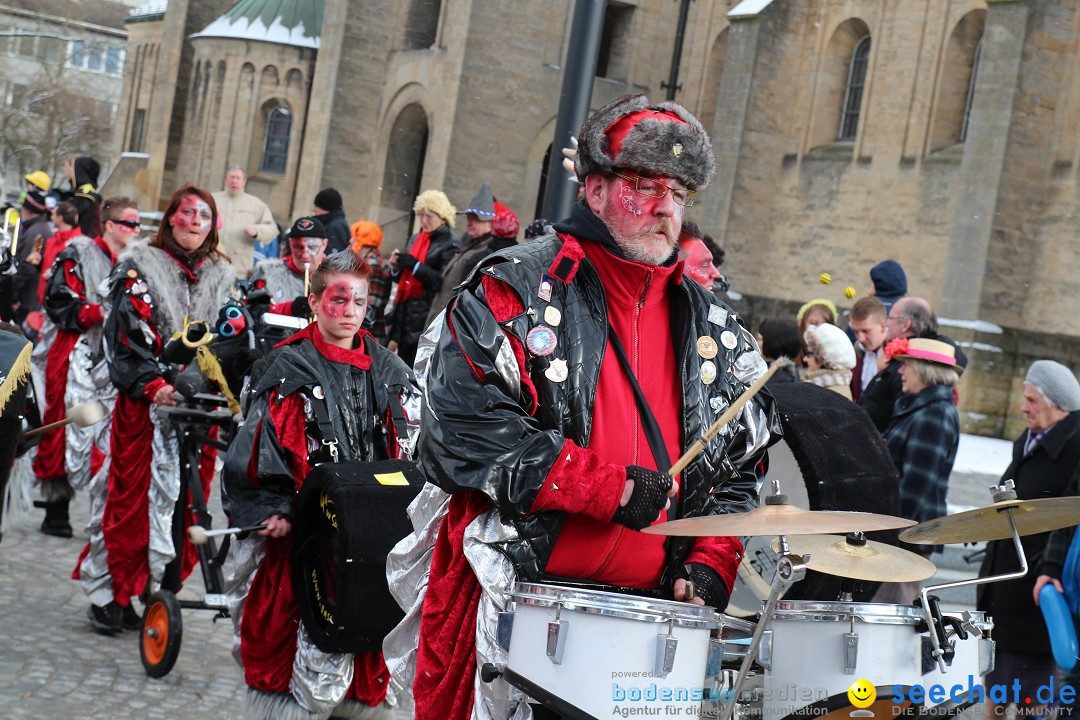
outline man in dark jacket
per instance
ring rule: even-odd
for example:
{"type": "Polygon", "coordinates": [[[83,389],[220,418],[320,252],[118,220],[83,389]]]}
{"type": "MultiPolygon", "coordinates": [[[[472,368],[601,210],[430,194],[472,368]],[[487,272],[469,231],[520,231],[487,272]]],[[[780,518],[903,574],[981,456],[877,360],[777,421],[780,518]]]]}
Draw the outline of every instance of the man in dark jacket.
{"type": "MultiPolygon", "coordinates": [[[[1080,468],[1080,384],[1070,369],[1054,361],[1038,360],[1031,365],[1025,379],[1022,409],[1028,427],[1014,443],[1012,461],[1001,480],[1013,479],[1019,500],[1058,497],[1076,492],[1076,476],[1080,468]]],[[[1020,697],[1035,697],[1036,688],[1051,681],[1055,669],[1046,625],[1034,600],[1034,591],[1041,561],[1051,533],[1040,533],[1023,537],[1023,549],[1031,569],[1024,578],[978,586],[978,609],[985,611],[995,619],[994,638],[997,644],[995,668],[985,679],[985,685],[1020,683],[1020,697]]],[[[979,574],[983,577],[1016,571],[1020,565],[1011,539],[990,542],[979,574]]],[[[1004,717],[1007,706],[999,709],[991,704],[987,717],[1004,717]]],[[[1041,572],[1061,572],[1052,565],[1046,565],[1041,572]]]]}
{"type": "Polygon", "coordinates": [[[586,193],[552,234],[487,258],[450,303],[426,371],[428,405],[422,419],[420,463],[429,480],[451,494],[446,514],[429,519],[439,530],[421,615],[413,692],[417,717],[462,720],[469,716],[474,696],[493,717],[508,717],[505,695],[474,682],[475,666],[491,656],[492,571],[523,581],[567,578],[725,608],[743,546],[734,537],[670,538],[638,532],[672,513],[688,517],[749,510],[757,505],[758,462],[779,429],[770,395],[753,398],[719,442],[713,442],[673,480],[665,471],[766,367],[751,338],[724,305],[698,284],[684,280],[676,246],[684,210],[715,173],[711,143],[697,119],[676,103],[653,105],[641,94],[615,99],[585,122],[575,166],[586,193]],[[464,533],[477,522],[500,528],[500,536],[466,546],[464,533]],[[480,567],[466,559],[465,552],[482,556],[480,567]]]}
{"type": "Polygon", "coordinates": [[[317,217],[326,229],[328,240],[326,255],[330,255],[350,247],[351,239],[350,228],[345,216],[341,194],[336,189],[327,188],[318,192],[315,197],[312,209],[312,214],[317,217]]]}

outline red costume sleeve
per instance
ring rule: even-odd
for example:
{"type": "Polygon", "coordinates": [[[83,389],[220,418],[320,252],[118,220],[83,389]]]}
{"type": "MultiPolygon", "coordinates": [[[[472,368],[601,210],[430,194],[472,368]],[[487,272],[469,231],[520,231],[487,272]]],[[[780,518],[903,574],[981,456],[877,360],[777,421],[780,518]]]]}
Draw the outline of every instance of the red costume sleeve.
{"type": "Polygon", "coordinates": [[[143,389],[143,395],[145,399],[152,401],[157,392],[164,386],[168,385],[167,381],[163,378],[159,377],[148,382],[143,389]]]}
{"type": "Polygon", "coordinates": [[[302,396],[298,393],[293,393],[280,402],[270,404],[269,415],[277,431],[278,441],[287,456],[287,461],[297,481],[297,489],[310,470],[307,458],[306,416],[302,396]]]}
{"type": "Polygon", "coordinates": [[[104,318],[101,304],[88,304],[83,305],[79,312],[78,321],[81,328],[89,328],[103,322],[104,318]]]}
{"type": "Polygon", "coordinates": [[[724,581],[730,594],[732,590],[738,567],[743,551],[742,543],[736,537],[700,537],[695,539],[693,546],[684,563],[702,563],[716,571],[724,581]]]}

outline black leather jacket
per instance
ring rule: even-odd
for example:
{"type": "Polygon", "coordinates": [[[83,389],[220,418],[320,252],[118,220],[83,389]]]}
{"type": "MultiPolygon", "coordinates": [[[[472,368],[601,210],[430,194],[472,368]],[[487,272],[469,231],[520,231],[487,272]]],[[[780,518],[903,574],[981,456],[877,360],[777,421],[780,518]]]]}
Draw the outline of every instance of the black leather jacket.
{"type": "MultiPolygon", "coordinates": [[[[576,241],[565,243],[553,235],[490,256],[471,275],[447,310],[453,333],[445,325],[429,365],[419,453],[425,476],[448,492],[481,491],[517,529],[519,537],[499,549],[509,557],[522,581],[540,578],[567,516],[559,511],[528,512],[568,438],[583,448],[589,445],[595,398],[607,340],[607,313],[605,293],[598,274],[588,260],[573,261],[576,241]],[[544,375],[552,357],[527,357],[525,367],[538,393],[538,408],[531,415],[517,377],[517,364],[504,346],[506,333],[525,343],[526,334],[542,320],[546,304],[561,308],[562,320],[555,328],[559,353],[567,363],[570,376],[563,382],[553,382],[544,375]],[[503,324],[497,323],[485,302],[481,272],[510,285],[525,304],[525,312],[503,324]],[[550,303],[539,299],[539,285],[546,274],[554,279],[550,303]],[[484,383],[477,382],[476,371],[483,373],[484,383]]],[[[694,282],[683,282],[671,293],[672,325],[682,384],[682,449],[687,449],[746,387],[729,369],[761,367],[762,362],[732,312],[694,282]],[[703,384],[695,341],[706,334],[717,340],[719,376],[713,384],[703,384]],[[735,349],[726,349],[720,337],[726,330],[738,339],[735,349]]],[[[758,504],[758,464],[766,451],[759,445],[747,454],[749,432],[739,419],[729,426],[732,436],[715,438],[683,472],[680,517],[747,511],[758,504]]],[[[767,428],[775,442],[782,435],[771,396],[764,390],[751,401],[758,439],[767,428]]],[[[669,538],[662,587],[670,587],[673,573],[692,547],[690,538],[669,538]]]]}

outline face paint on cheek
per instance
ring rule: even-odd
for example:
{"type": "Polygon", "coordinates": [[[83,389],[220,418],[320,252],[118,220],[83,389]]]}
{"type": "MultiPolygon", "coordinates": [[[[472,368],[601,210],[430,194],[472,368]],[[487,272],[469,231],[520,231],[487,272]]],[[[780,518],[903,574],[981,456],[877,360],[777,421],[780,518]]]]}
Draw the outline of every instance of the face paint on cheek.
{"type": "Polygon", "coordinates": [[[629,214],[633,216],[641,216],[644,212],[639,206],[637,193],[632,189],[624,185],[620,186],[619,197],[623,209],[629,214]]]}
{"type": "Polygon", "coordinates": [[[191,232],[195,216],[200,219],[200,230],[208,225],[212,216],[209,205],[197,196],[189,195],[182,198],[178,209],[173,218],[173,226],[191,232]]]}

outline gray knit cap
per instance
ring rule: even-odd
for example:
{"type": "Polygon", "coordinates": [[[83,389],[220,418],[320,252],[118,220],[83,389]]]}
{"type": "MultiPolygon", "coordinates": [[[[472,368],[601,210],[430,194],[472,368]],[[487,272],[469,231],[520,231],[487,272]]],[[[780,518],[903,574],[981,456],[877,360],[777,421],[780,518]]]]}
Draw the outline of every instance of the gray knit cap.
{"type": "Polygon", "coordinates": [[[1031,384],[1037,387],[1049,401],[1067,412],[1072,412],[1080,409],[1080,384],[1072,371],[1067,367],[1055,361],[1049,360],[1037,360],[1030,366],[1025,379],[1025,384],[1031,384]]]}

